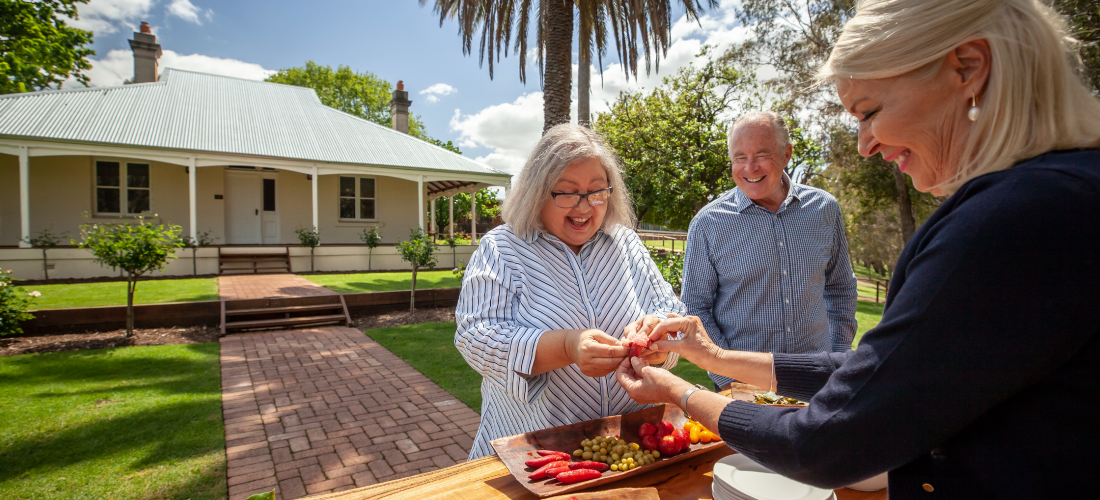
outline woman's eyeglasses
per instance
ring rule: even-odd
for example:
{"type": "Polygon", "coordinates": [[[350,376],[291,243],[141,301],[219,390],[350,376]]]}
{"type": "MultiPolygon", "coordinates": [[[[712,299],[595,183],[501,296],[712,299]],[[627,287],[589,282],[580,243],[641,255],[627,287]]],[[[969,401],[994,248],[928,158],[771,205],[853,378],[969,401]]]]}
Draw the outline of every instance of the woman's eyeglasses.
{"type": "Polygon", "coordinates": [[[610,197],[613,187],[603,189],[587,193],[558,193],[552,192],[550,193],[557,207],[567,209],[571,209],[577,207],[582,199],[587,199],[589,206],[594,207],[606,204],[610,197]]]}

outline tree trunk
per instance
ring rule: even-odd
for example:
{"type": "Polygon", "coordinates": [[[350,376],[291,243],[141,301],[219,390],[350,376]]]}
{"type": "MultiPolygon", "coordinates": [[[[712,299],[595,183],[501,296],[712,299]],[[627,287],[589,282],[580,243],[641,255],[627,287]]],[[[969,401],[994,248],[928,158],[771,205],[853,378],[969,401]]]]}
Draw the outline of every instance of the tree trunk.
{"type": "Polygon", "coordinates": [[[903,241],[903,246],[908,243],[915,231],[915,220],[913,215],[912,204],[909,194],[906,176],[899,170],[895,164],[891,168],[894,177],[897,191],[897,201],[903,241]]]}
{"type": "Polygon", "coordinates": [[[197,277],[197,247],[192,247],[193,255],[192,261],[193,263],[193,275],[197,277]]]}
{"type": "Polygon", "coordinates": [[[544,132],[556,125],[570,122],[571,65],[573,29],[573,12],[574,2],[570,0],[545,0],[547,7],[546,22],[543,28],[546,32],[546,50],[544,64],[544,132]]]}
{"type": "Polygon", "coordinates": [[[456,248],[452,246],[452,268],[457,268],[456,249],[456,248]]]}
{"type": "Polygon", "coordinates": [[[127,296],[127,303],[126,338],[130,338],[133,334],[134,320],[133,297],[136,290],[136,277],[132,274],[130,274],[127,284],[128,285],[127,296]]]}
{"type": "Polygon", "coordinates": [[[314,247],[311,247],[311,272],[314,272],[314,247]]]}
{"type": "Polygon", "coordinates": [[[44,263],[44,271],[45,281],[47,282],[49,281],[48,268],[48,263],[47,248],[42,248],[44,263]]]}
{"type": "Polygon", "coordinates": [[[577,89],[578,95],[578,124],[585,127],[590,127],[590,55],[582,51],[579,58],[578,79],[578,85],[577,89]]]}
{"type": "Polygon", "coordinates": [[[415,296],[416,286],[417,272],[418,268],[414,264],[412,275],[412,285],[410,297],[410,312],[415,312],[415,296]]]}
{"type": "Polygon", "coordinates": [[[368,248],[368,271],[372,270],[371,269],[371,264],[372,254],[373,248],[368,248]]]}

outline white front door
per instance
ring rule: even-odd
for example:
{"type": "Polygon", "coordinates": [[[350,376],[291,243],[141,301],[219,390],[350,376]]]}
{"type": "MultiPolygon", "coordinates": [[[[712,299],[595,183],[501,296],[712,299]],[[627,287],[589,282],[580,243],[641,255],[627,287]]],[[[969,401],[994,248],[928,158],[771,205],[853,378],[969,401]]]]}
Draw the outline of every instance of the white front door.
{"type": "Polygon", "coordinates": [[[264,172],[261,174],[262,190],[262,205],[261,209],[262,229],[262,239],[264,244],[276,244],[280,243],[279,207],[280,204],[277,199],[277,188],[278,172],[264,172]]]}
{"type": "Polygon", "coordinates": [[[259,244],[263,242],[261,221],[262,189],[261,179],[258,172],[245,170],[225,169],[225,198],[226,244],[259,244]]]}

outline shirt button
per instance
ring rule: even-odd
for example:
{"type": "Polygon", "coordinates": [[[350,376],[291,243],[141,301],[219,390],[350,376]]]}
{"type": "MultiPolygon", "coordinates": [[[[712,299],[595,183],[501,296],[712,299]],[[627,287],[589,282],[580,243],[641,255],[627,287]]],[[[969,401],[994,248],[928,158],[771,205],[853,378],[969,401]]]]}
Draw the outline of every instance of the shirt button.
{"type": "Polygon", "coordinates": [[[791,332],[791,328],[789,327],[786,328],[787,332],[791,332]]]}
{"type": "Polygon", "coordinates": [[[605,402],[609,403],[610,400],[609,397],[605,397],[605,402]]]}
{"type": "Polygon", "coordinates": [[[782,273],[783,275],[787,275],[787,271],[785,270],[783,270],[782,273]]]}
{"type": "Polygon", "coordinates": [[[931,484],[925,483],[921,486],[923,490],[930,493],[934,491],[934,487],[931,484]]]}
{"type": "Polygon", "coordinates": [[[785,303],[788,304],[790,304],[790,300],[789,299],[785,299],[785,303]]]}
{"type": "Polygon", "coordinates": [[[783,242],[779,242],[778,244],[781,248],[783,246],[783,242]]]}

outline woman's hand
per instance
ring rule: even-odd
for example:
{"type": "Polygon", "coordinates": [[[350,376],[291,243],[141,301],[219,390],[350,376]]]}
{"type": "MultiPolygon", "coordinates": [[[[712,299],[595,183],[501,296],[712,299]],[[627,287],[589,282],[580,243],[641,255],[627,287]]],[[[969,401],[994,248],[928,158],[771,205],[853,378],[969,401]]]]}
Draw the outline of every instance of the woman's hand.
{"type": "Polygon", "coordinates": [[[664,403],[679,404],[677,395],[681,395],[693,385],[663,369],[650,366],[640,357],[631,357],[620,362],[615,377],[631,398],[640,404],[647,404],[664,403]]]}
{"type": "Polygon", "coordinates": [[[572,330],[565,340],[565,350],[571,363],[576,364],[583,374],[590,377],[601,377],[613,372],[630,351],[620,344],[619,340],[599,330],[593,329],[586,330],[572,330]]]}
{"type": "Polygon", "coordinates": [[[651,344],[649,349],[665,352],[676,352],[689,361],[706,370],[715,372],[714,366],[722,351],[709,337],[699,318],[695,316],[688,316],[684,317],[671,313],[666,319],[653,328],[650,333],[651,344]],[[669,339],[669,333],[683,332],[683,337],[678,340],[669,339]]]}
{"type": "MultiPolygon", "coordinates": [[[[655,315],[647,315],[629,324],[624,328],[624,332],[620,342],[627,342],[635,333],[640,332],[644,334],[648,334],[662,321],[660,317],[655,315]]],[[[650,364],[662,364],[667,360],[668,352],[659,352],[648,348],[643,350],[640,356],[650,364]]]]}

